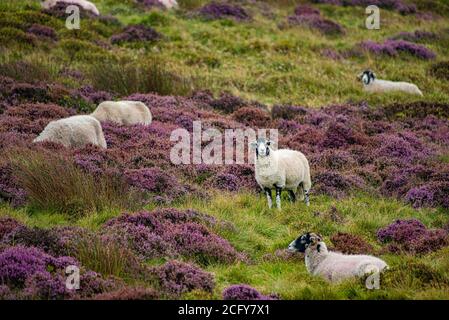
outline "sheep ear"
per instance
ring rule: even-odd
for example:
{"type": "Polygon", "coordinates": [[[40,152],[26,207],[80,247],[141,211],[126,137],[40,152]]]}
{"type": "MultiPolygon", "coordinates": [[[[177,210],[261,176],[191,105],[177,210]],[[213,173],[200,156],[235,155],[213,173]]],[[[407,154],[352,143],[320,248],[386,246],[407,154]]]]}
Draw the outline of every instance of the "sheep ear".
{"type": "Polygon", "coordinates": [[[269,140],[267,140],[266,145],[270,146],[272,142],[269,140]]]}

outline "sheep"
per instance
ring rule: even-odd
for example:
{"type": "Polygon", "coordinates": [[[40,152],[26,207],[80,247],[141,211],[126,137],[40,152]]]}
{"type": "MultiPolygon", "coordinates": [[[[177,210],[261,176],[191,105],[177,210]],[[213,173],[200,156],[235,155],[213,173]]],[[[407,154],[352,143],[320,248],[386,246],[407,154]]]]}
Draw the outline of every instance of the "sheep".
{"type": "Polygon", "coordinates": [[[291,202],[296,202],[296,191],[301,184],[300,193],[300,200],[304,200],[307,206],[309,206],[309,191],[311,187],[310,167],[307,159],[301,152],[293,150],[285,149],[274,150],[270,147],[271,142],[261,138],[251,144],[256,149],[255,158],[255,177],[257,182],[266,195],[270,210],[272,206],[272,198],[271,189],[275,187],[276,193],[276,206],[281,211],[281,193],[283,189],[288,190],[291,202]]]}
{"type": "Polygon", "coordinates": [[[386,80],[376,79],[376,75],[370,70],[365,70],[363,73],[359,74],[357,78],[363,82],[365,92],[377,93],[398,91],[403,92],[410,94],[414,94],[418,95],[423,96],[423,94],[419,88],[415,84],[404,82],[398,82],[390,81],[386,80]]]}
{"type": "Polygon", "coordinates": [[[176,0],[159,0],[159,1],[166,9],[170,9],[178,6],[178,4],[176,0]]]}
{"type": "Polygon", "coordinates": [[[362,278],[375,272],[381,272],[387,270],[388,266],[386,262],[376,257],[368,255],[348,255],[336,252],[329,252],[326,245],[322,240],[320,235],[313,233],[305,233],[290,243],[288,250],[292,252],[300,252],[305,253],[305,262],[307,270],[310,274],[320,276],[331,282],[338,282],[342,280],[354,277],[362,278]]]}
{"type": "Polygon", "coordinates": [[[114,122],[121,125],[125,125],[142,124],[147,125],[151,124],[152,120],[152,115],[148,107],[143,103],[139,101],[120,101],[116,102],[110,101],[105,101],[100,103],[96,109],[91,115],[101,122],[109,121],[114,122]]]}
{"type": "Polygon", "coordinates": [[[58,3],[67,3],[67,5],[77,5],[87,11],[89,11],[94,14],[98,16],[100,15],[100,13],[96,6],[92,2],[85,0],[46,0],[41,3],[41,4],[43,8],[48,9],[52,8],[54,6],[58,3]]]}
{"type": "Polygon", "coordinates": [[[96,119],[88,115],[77,115],[70,117],[61,119],[50,122],[33,142],[51,141],[53,142],[60,143],[66,147],[72,147],[77,148],[82,147],[87,144],[99,145],[102,148],[107,148],[106,142],[100,122],[96,119]]]}

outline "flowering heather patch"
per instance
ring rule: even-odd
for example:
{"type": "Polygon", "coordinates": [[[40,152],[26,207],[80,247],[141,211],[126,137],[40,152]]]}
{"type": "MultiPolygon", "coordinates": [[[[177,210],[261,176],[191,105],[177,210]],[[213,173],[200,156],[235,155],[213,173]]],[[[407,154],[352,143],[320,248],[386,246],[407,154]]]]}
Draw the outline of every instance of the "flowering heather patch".
{"type": "Polygon", "coordinates": [[[449,208],[449,182],[434,182],[422,186],[413,188],[408,191],[405,197],[406,201],[412,204],[414,208],[429,207],[434,207],[440,205],[445,208],[449,208]]]}
{"type": "Polygon", "coordinates": [[[321,14],[319,10],[319,9],[311,7],[311,6],[304,5],[300,5],[296,7],[294,11],[294,14],[298,16],[305,15],[319,15],[321,14]]]}
{"type": "Polygon", "coordinates": [[[213,19],[232,18],[240,21],[243,20],[249,20],[250,16],[245,9],[238,5],[221,2],[220,3],[216,2],[212,2],[200,8],[199,13],[202,17],[209,19],[213,19]]]}
{"type": "Polygon", "coordinates": [[[301,15],[293,15],[288,17],[288,23],[293,26],[298,25],[305,26],[317,30],[323,34],[330,35],[338,35],[345,34],[344,28],[337,23],[331,20],[323,18],[319,15],[313,14],[305,14],[301,15]]]}
{"type": "Polygon", "coordinates": [[[39,103],[33,104],[27,103],[29,104],[23,104],[16,106],[8,108],[5,112],[6,117],[7,116],[25,118],[33,121],[45,119],[49,121],[64,118],[73,115],[73,111],[71,112],[67,109],[54,104],[47,104],[39,103]]]}
{"type": "Polygon", "coordinates": [[[74,90],[71,92],[71,96],[77,98],[77,97],[85,100],[90,103],[97,105],[102,102],[112,100],[113,96],[108,92],[95,90],[92,86],[88,85],[87,85],[74,90]]]}
{"type": "Polygon", "coordinates": [[[0,218],[0,241],[9,234],[19,228],[23,227],[23,224],[12,218],[6,217],[2,217],[4,218],[0,218]]]}
{"type": "Polygon", "coordinates": [[[126,42],[152,42],[160,40],[162,37],[162,35],[150,27],[142,25],[131,25],[124,28],[122,32],[111,37],[111,43],[116,44],[126,42]]]}
{"type": "Polygon", "coordinates": [[[223,300],[279,300],[278,296],[273,294],[267,296],[263,295],[254,288],[249,286],[245,284],[241,284],[237,285],[233,285],[228,287],[224,289],[222,294],[223,300]]]}
{"type": "Polygon", "coordinates": [[[159,295],[154,289],[141,287],[124,287],[117,290],[96,295],[93,300],[154,300],[159,298],[159,295]]]}
{"type": "Polygon", "coordinates": [[[447,231],[443,229],[428,229],[418,219],[412,219],[410,220],[398,220],[386,227],[378,230],[377,235],[379,241],[386,243],[390,243],[388,249],[393,252],[403,251],[414,254],[424,254],[435,251],[449,244],[447,231]]]}
{"type": "Polygon", "coordinates": [[[30,299],[56,300],[71,299],[76,295],[76,291],[67,289],[66,284],[66,277],[61,274],[52,275],[50,272],[44,271],[39,271],[28,277],[25,283],[25,288],[22,294],[25,298],[30,299]]]}
{"type": "Polygon", "coordinates": [[[377,54],[383,54],[391,56],[396,56],[400,53],[406,53],[421,59],[426,60],[431,60],[436,58],[436,54],[425,46],[403,40],[387,40],[383,43],[377,43],[370,40],[360,42],[359,46],[364,50],[377,54]]]}
{"type": "Polygon", "coordinates": [[[212,292],[215,285],[212,274],[204,271],[194,265],[189,264],[177,261],[171,261],[161,266],[153,268],[152,271],[159,283],[160,287],[164,293],[172,297],[178,297],[183,294],[195,290],[202,290],[208,292],[212,292]]]}
{"type": "Polygon", "coordinates": [[[5,201],[10,202],[13,207],[17,207],[23,205],[26,201],[26,193],[24,189],[20,187],[16,179],[12,173],[12,169],[11,165],[5,162],[0,161],[0,201],[5,201]]]}
{"type": "Polygon", "coordinates": [[[127,181],[130,185],[140,189],[146,192],[153,193],[159,195],[164,195],[168,197],[168,199],[173,199],[181,196],[185,194],[186,190],[179,183],[175,177],[169,174],[158,168],[150,168],[146,169],[139,169],[129,170],[125,172],[125,176],[127,181]]]}
{"type": "Polygon", "coordinates": [[[244,259],[226,240],[213,233],[205,226],[198,222],[203,222],[208,225],[215,225],[215,220],[209,217],[190,210],[184,212],[174,209],[164,209],[151,212],[143,212],[133,215],[126,214],[107,222],[103,234],[103,238],[112,241],[116,241],[123,244],[128,244],[130,248],[140,256],[146,258],[152,258],[166,256],[175,257],[180,255],[194,260],[203,264],[208,264],[214,262],[230,263],[244,259]]]}
{"type": "Polygon", "coordinates": [[[27,32],[32,34],[40,38],[46,38],[55,41],[58,39],[55,31],[53,28],[43,25],[37,24],[33,24],[32,26],[28,28],[27,32]]]}
{"type": "Polygon", "coordinates": [[[279,118],[287,120],[292,120],[307,113],[307,112],[306,108],[300,106],[286,105],[274,105],[271,110],[271,115],[273,119],[277,119],[279,118]]]}
{"type": "Polygon", "coordinates": [[[330,239],[335,248],[335,250],[346,254],[368,254],[373,253],[373,247],[368,243],[361,237],[357,235],[346,233],[342,233],[340,232],[332,235],[330,239]]]}
{"type": "Polygon", "coordinates": [[[359,6],[366,7],[370,5],[375,5],[381,8],[395,10],[402,14],[412,14],[417,12],[417,7],[413,4],[404,2],[403,0],[314,0],[311,2],[343,6],[359,6]]]}
{"type": "Polygon", "coordinates": [[[403,40],[411,42],[419,42],[429,40],[433,40],[437,39],[437,35],[433,32],[420,30],[417,30],[413,32],[401,32],[389,38],[391,40],[403,40]]]}
{"type": "Polygon", "coordinates": [[[42,250],[35,248],[29,248],[21,246],[16,246],[4,249],[0,253],[0,280],[1,284],[6,284],[12,286],[19,286],[24,285],[25,281],[36,273],[39,272],[45,272],[52,269],[61,270],[70,265],[79,265],[77,261],[70,257],[62,257],[56,258],[47,254],[42,250]]]}
{"type": "Polygon", "coordinates": [[[269,128],[270,117],[267,112],[258,108],[252,107],[244,107],[235,111],[232,115],[233,119],[242,123],[252,128],[269,128]]]}

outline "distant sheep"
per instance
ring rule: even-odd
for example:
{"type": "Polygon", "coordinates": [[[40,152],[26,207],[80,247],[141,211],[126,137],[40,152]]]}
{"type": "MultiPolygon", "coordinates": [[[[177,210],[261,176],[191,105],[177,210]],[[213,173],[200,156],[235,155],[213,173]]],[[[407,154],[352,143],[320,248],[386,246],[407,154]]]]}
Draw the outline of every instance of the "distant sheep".
{"type": "Polygon", "coordinates": [[[419,88],[415,84],[404,82],[397,82],[385,80],[377,79],[376,80],[376,76],[371,70],[367,70],[362,73],[358,75],[358,79],[362,81],[364,85],[364,90],[367,92],[377,93],[398,91],[403,92],[410,94],[414,94],[418,95],[423,96],[423,95],[419,88]]]}
{"type": "Polygon", "coordinates": [[[176,0],[158,0],[165,8],[170,9],[178,6],[178,4],[176,0]]]}
{"type": "Polygon", "coordinates": [[[91,115],[101,122],[110,121],[122,125],[127,125],[142,124],[147,125],[151,124],[152,120],[152,115],[148,107],[143,103],[139,101],[120,101],[116,102],[112,101],[106,101],[101,103],[100,103],[96,109],[91,115]]]}
{"type": "Polygon", "coordinates": [[[363,277],[371,274],[375,272],[381,272],[388,269],[388,265],[382,260],[376,257],[368,255],[347,255],[335,252],[329,252],[325,244],[322,240],[321,236],[314,233],[306,233],[294,240],[288,247],[289,251],[305,253],[305,262],[307,270],[310,274],[320,276],[331,282],[337,282],[348,278],[357,277],[363,277]]]}
{"type": "Polygon", "coordinates": [[[71,4],[77,5],[83,9],[92,13],[98,16],[100,15],[100,13],[96,6],[92,2],[85,0],[46,0],[42,2],[42,7],[46,9],[50,9],[58,3],[67,3],[67,5],[73,5],[71,4]]]}
{"type": "Polygon", "coordinates": [[[52,142],[60,143],[66,147],[80,148],[87,144],[97,145],[103,148],[107,147],[106,141],[103,132],[100,122],[96,119],[88,115],[78,115],[50,122],[33,142],[51,141],[52,142]]]}
{"type": "Polygon", "coordinates": [[[288,190],[290,198],[292,202],[296,201],[296,192],[299,186],[300,200],[305,200],[306,205],[309,206],[309,191],[311,187],[310,167],[307,159],[301,152],[287,149],[273,150],[270,146],[271,142],[264,139],[259,139],[251,145],[256,148],[255,171],[255,177],[258,184],[266,193],[269,208],[272,208],[272,198],[271,189],[275,187],[276,193],[276,204],[278,209],[281,210],[281,193],[283,189],[288,190]]]}

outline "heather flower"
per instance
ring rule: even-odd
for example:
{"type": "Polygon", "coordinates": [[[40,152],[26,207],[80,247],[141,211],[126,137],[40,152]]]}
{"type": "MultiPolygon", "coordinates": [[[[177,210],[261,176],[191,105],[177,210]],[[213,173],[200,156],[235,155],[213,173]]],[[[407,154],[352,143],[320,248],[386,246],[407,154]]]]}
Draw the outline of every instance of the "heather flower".
{"type": "Polygon", "coordinates": [[[241,284],[237,285],[233,285],[228,287],[224,289],[222,294],[223,300],[279,300],[278,296],[273,294],[267,296],[263,295],[254,288],[249,286],[245,284],[241,284]]]}
{"type": "Polygon", "coordinates": [[[392,246],[388,247],[389,250],[394,250],[395,252],[402,251],[414,254],[424,254],[435,251],[449,244],[447,231],[443,229],[427,229],[418,219],[411,219],[409,220],[398,220],[386,227],[378,230],[377,235],[378,238],[381,242],[386,243],[391,242],[392,246]]]}
{"type": "Polygon", "coordinates": [[[57,35],[54,29],[50,27],[38,24],[33,24],[32,26],[28,28],[27,32],[41,38],[45,38],[56,41],[57,39],[57,35]]]}
{"type": "Polygon", "coordinates": [[[70,299],[75,296],[76,291],[67,289],[66,282],[66,277],[60,274],[53,275],[46,271],[38,271],[32,275],[26,280],[25,284],[25,288],[23,292],[24,297],[31,299],[52,300],[59,300],[70,299]]]}
{"type": "Polygon", "coordinates": [[[352,234],[340,232],[332,235],[330,239],[335,248],[335,250],[347,254],[366,254],[373,253],[373,247],[362,238],[360,236],[352,234]]]}
{"type": "Polygon", "coordinates": [[[315,8],[305,5],[300,5],[296,7],[294,11],[295,15],[299,16],[304,15],[320,15],[320,13],[319,9],[315,8]]]}
{"type": "Polygon", "coordinates": [[[33,121],[45,119],[48,119],[48,121],[68,117],[73,115],[73,111],[67,109],[54,104],[32,103],[22,104],[17,106],[11,107],[6,110],[5,115],[15,117],[25,118],[33,121]]]}
{"type": "Polygon", "coordinates": [[[323,34],[330,35],[340,35],[345,33],[344,28],[337,23],[331,20],[320,17],[322,16],[311,14],[305,15],[294,15],[288,17],[288,23],[291,25],[300,25],[308,27],[312,29],[316,29],[323,34]]]}
{"type": "Polygon", "coordinates": [[[275,119],[280,118],[288,120],[292,120],[298,117],[307,113],[307,109],[303,107],[290,105],[274,105],[271,110],[271,115],[273,119],[275,119]]]}
{"type": "Polygon", "coordinates": [[[436,34],[432,32],[419,30],[417,30],[413,32],[401,32],[389,38],[391,40],[403,40],[411,42],[418,42],[428,40],[433,40],[437,38],[436,34]]]}
{"type": "Polygon", "coordinates": [[[17,207],[22,205],[26,203],[26,194],[25,190],[20,187],[16,179],[14,178],[11,165],[7,163],[0,163],[0,200],[10,202],[13,207],[17,207]]]}
{"type": "Polygon", "coordinates": [[[267,112],[258,108],[250,107],[243,107],[234,112],[232,116],[235,120],[240,122],[250,127],[255,128],[259,127],[261,128],[265,128],[269,127],[270,116],[267,112]]]}
{"type": "Polygon", "coordinates": [[[150,27],[145,26],[141,25],[132,25],[125,27],[122,32],[111,37],[111,43],[115,44],[119,43],[128,42],[152,42],[160,40],[162,37],[162,35],[150,27]]]}
{"type": "Polygon", "coordinates": [[[29,248],[21,246],[16,246],[7,248],[0,252],[0,283],[16,286],[19,286],[24,284],[27,278],[39,272],[45,272],[53,268],[62,269],[70,265],[79,265],[75,259],[68,257],[63,257],[55,258],[36,248],[29,248]]]}
{"type": "Polygon", "coordinates": [[[10,233],[15,231],[17,229],[23,227],[23,224],[14,219],[7,217],[2,217],[4,218],[0,218],[0,241],[5,237],[9,235],[10,233]]]}
{"type": "Polygon", "coordinates": [[[102,102],[112,100],[113,96],[109,92],[103,91],[99,91],[95,90],[92,86],[88,85],[84,86],[72,91],[71,96],[75,98],[80,98],[90,103],[97,105],[102,102]]]}
{"type": "Polygon", "coordinates": [[[436,54],[429,49],[422,45],[416,44],[408,41],[402,40],[387,40],[381,44],[368,40],[360,43],[360,47],[363,49],[376,54],[383,54],[391,56],[396,56],[401,52],[409,54],[418,58],[426,60],[431,60],[436,58],[436,54]]]}
{"type": "Polygon", "coordinates": [[[117,290],[96,295],[93,299],[96,300],[155,300],[159,298],[159,294],[154,289],[141,287],[124,287],[117,290]]]}
{"type": "Polygon", "coordinates": [[[171,261],[159,267],[153,268],[152,272],[158,281],[161,289],[168,295],[174,297],[178,297],[185,293],[195,290],[202,290],[208,292],[212,292],[215,285],[213,277],[211,274],[204,271],[193,265],[177,261],[171,261]]]}
{"type": "Polygon", "coordinates": [[[232,18],[236,20],[246,20],[251,19],[249,15],[245,10],[245,9],[238,5],[234,4],[224,3],[212,2],[207,4],[200,9],[199,12],[200,15],[208,19],[213,19],[232,18]]]}

